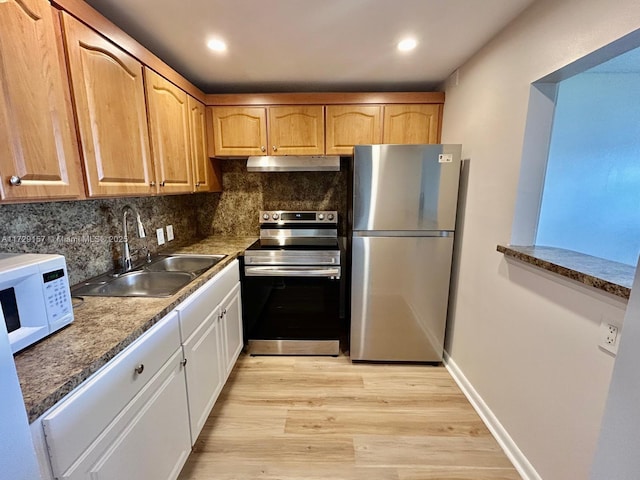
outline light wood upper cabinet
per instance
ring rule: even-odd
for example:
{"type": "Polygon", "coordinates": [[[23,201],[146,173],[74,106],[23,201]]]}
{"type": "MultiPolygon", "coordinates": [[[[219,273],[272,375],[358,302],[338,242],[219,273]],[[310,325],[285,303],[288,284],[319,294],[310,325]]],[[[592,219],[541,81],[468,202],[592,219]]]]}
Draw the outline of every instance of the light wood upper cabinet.
{"type": "Polygon", "coordinates": [[[207,147],[206,106],[189,95],[188,99],[190,138],[193,171],[194,189],[195,192],[204,192],[221,191],[220,179],[214,170],[212,162],[208,155],[207,147]]]}
{"type": "Polygon", "coordinates": [[[152,145],[152,151],[159,193],[184,193],[193,191],[189,123],[189,111],[186,93],[153,71],[145,67],[145,78],[147,101],[149,112],[149,123],[152,145]]]}
{"type": "Polygon", "coordinates": [[[266,108],[262,107],[212,107],[211,111],[213,126],[214,154],[218,156],[242,156],[267,155],[267,135],[266,108]]]}
{"type": "Polygon", "coordinates": [[[324,153],[324,106],[281,106],[279,107],[269,107],[269,124],[268,128],[269,150],[269,155],[315,155],[324,153]]]}
{"type": "Polygon", "coordinates": [[[353,155],[353,145],[374,144],[382,144],[382,106],[346,105],[328,105],[326,109],[326,154],[343,155],[353,155]]]}
{"type": "Polygon", "coordinates": [[[440,132],[441,104],[420,104],[408,105],[388,105],[384,107],[384,126],[383,143],[388,144],[434,144],[439,142],[440,138],[440,132]]]}
{"type": "Polygon", "coordinates": [[[63,12],[63,21],[68,58],[89,195],[93,197],[111,195],[150,194],[156,191],[152,166],[144,91],[143,72],[142,64],[91,29],[63,12]]]}
{"type": "Polygon", "coordinates": [[[6,0],[0,2],[0,198],[4,200],[17,200],[69,198],[83,198],[84,194],[80,161],[63,50],[59,20],[55,9],[45,0],[6,0]]]}

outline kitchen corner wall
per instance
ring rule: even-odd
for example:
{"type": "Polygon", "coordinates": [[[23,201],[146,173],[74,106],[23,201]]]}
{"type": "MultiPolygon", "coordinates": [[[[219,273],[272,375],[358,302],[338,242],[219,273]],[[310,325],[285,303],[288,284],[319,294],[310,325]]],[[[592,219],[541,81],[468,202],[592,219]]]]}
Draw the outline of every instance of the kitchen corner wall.
{"type": "Polygon", "coordinates": [[[53,253],[65,255],[71,284],[77,283],[110,270],[119,256],[121,244],[118,237],[122,237],[122,219],[121,210],[124,205],[130,205],[139,211],[147,234],[146,239],[138,239],[131,221],[129,224],[129,237],[132,250],[147,247],[153,252],[158,251],[155,229],[172,224],[176,241],[164,245],[170,247],[178,243],[192,241],[206,233],[199,230],[199,218],[212,218],[219,194],[201,194],[154,197],[136,197],[77,201],[0,205],[0,252],[53,253]]]}
{"type": "Polygon", "coordinates": [[[446,349],[453,363],[495,418],[518,448],[510,450],[517,458],[521,452],[536,471],[527,478],[562,479],[588,479],[615,358],[598,348],[600,322],[603,318],[622,319],[626,304],[621,300],[511,260],[496,251],[496,245],[510,242],[518,184],[525,185],[532,179],[519,178],[531,83],[640,28],[640,3],[636,0],[619,0],[613,9],[609,0],[537,0],[505,29],[458,69],[458,75],[447,84],[442,133],[442,143],[462,143],[464,158],[468,158],[468,184],[465,210],[457,236],[459,243],[455,290],[452,295],[446,349]]]}
{"type": "Polygon", "coordinates": [[[247,172],[246,159],[226,159],[220,161],[223,180],[223,191],[219,198],[212,201],[200,216],[201,230],[217,235],[230,236],[259,236],[259,219],[258,214],[260,210],[338,210],[340,222],[338,234],[345,235],[347,214],[347,195],[348,159],[341,159],[342,166],[340,172],[280,172],[276,173],[254,172],[247,172]]]}

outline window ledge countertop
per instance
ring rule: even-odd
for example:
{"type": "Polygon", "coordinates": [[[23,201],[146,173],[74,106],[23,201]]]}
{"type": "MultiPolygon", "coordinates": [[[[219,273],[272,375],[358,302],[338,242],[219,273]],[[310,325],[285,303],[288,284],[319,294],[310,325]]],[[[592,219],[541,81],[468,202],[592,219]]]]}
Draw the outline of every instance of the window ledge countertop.
{"type": "Polygon", "coordinates": [[[497,250],[505,255],[542,269],[574,280],[581,283],[628,300],[630,293],[636,267],[560,248],[539,246],[530,246],[498,245],[497,250]]]}

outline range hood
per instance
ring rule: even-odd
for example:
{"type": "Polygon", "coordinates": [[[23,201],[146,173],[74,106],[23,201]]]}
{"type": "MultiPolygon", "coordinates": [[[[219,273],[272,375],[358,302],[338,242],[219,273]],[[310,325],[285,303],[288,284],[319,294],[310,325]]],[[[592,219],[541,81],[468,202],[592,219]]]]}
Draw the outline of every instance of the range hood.
{"type": "Polygon", "coordinates": [[[306,171],[340,171],[340,156],[253,156],[248,158],[247,163],[247,170],[250,172],[283,172],[306,171]]]}

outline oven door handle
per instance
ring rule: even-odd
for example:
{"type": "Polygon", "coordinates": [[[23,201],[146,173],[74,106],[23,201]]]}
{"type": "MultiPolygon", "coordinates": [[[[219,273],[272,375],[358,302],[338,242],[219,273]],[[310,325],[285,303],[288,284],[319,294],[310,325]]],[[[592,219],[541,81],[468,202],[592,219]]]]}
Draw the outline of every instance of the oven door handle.
{"type": "Polygon", "coordinates": [[[261,276],[265,277],[269,276],[274,277],[329,277],[339,279],[340,277],[341,271],[340,267],[310,267],[304,266],[294,267],[272,266],[246,266],[244,271],[246,276],[261,276]]]}

